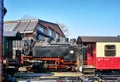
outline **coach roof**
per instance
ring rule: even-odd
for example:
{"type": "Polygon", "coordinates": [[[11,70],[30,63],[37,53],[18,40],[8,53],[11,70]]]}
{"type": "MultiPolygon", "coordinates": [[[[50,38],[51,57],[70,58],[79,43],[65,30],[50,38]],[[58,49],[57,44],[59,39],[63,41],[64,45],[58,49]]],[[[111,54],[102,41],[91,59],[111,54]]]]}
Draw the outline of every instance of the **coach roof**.
{"type": "Polygon", "coordinates": [[[79,44],[83,42],[120,42],[120,37],[114,37],[106,36],[108,37],[104,36],[79,36],[77,40],[78,45],[79,44]]]}

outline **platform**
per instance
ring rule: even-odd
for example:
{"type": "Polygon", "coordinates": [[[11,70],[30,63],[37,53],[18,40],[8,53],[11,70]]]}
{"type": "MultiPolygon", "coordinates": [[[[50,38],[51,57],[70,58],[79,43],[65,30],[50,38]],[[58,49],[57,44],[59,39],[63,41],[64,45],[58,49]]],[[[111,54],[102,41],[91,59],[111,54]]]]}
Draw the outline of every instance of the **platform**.
{"type": "Polygon", "coordinates": [[[83,74],[79,72],[52,72],[53,76],[62,77],[63,76],[64,77],[68,77],[66,76],[70,77],[74,77],[74,76],[78,77],[83,76],[83,74]]]}

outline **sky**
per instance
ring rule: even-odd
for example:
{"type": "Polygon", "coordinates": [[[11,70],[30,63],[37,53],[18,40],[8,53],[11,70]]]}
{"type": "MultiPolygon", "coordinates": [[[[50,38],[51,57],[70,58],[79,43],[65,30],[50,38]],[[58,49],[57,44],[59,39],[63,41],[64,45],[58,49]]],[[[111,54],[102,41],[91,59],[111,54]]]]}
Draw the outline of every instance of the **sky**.
{"type": "Polygon", "coordinates": [[[19,20],[23,18],[24,16],[28,16],[55,23],[60,23],[64,24],[69,31],[69,35],[68,38],[76,38],[79,36],[116,36],[120,35],[120,0],[4,0],[4,5],[7,9],[7,12],[4,18],[5,21],[10,20],[19,20]]]}

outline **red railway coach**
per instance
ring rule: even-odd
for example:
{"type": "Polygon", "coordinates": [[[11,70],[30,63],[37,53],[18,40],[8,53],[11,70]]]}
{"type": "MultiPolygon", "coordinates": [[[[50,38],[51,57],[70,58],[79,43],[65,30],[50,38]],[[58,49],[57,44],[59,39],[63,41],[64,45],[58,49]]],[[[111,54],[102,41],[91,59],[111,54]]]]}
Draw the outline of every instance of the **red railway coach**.
{"type": "Polygon", "coordinates": [[[81,36],[79,37],[78,38],[77,42],[78,44],[82,44],[84,45],[86,50],[84,50],[84,53],[83,57],[84,65],[92,66],[97,70],[101,70],[99,71],[106,70],[110,70],[110,71],[112,70],[117,71],[115,70],[120,70],[120,37],[104,37],[88,36],[81,36]]]}

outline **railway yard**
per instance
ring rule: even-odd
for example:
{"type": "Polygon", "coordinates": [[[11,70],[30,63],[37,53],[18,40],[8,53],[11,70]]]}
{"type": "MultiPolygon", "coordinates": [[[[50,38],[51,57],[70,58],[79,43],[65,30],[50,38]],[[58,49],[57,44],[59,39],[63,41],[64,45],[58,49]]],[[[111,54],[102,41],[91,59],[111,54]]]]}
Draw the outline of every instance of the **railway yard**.
{"type": "Polygon", "coordinates": [[[0,0],[0,82],[120,82],[120,35],[114,36],[109,36],[110,33],[115,34],[119,27],[119,25],[117,25],[119,17],[119,5],[117,1],[113,2],[107,2],[103,0],[103,2],[94,1],[94,2],[74,1],[73,2],[69,1],[68,2],[61,0],[58,2],[54,1],[46,2],[38,1],[33,1],[35,5],[29,1],[20,0],[17,4],[17,0],[12,2],[8,0],[6,4],[13,2],[10,4],[16,4],[11,8],[6,8],[10,6],[4,6],[4,0],[0,0]],[[22,18],[18,20],[3,20],[7,12],[13,12],[11,16],[18,16],[24,12],[26,14],[29,9],[31,14],[39,16],[37,17],[42,17],[42,12],[45,18],[49,20],[49,15],[57,21],[55,23],[49,22],[38,18],[26,15],[22,18]],[[68,26],[73,24],[73,31],[72,29],[73,35],[71,35],[75,37],[68,39],[69,34],[67,27],[64,23],[59,23],[59,20],[57,18],[57,13],[58,11],[58,17],[65,21],[69,20],[68,26]],[[97,33],[104,34],[101,36],[97,36],[97,33]],[[27,7],[30,3],[33,8],[27,7]],[[70,16],[72,23],[69,18],[64,18],[70,16]],[[109,31],[113,26],[114,30],[109,31]],[[57,12],[53,12],[52,10],[56,10],[57,8],[57,12]],[[84,32],[87,36],[82,36],[84,32]],[[36,10],[37,14],[32,10],[36,10]],[[88,36],[91,34],[96,36],[88,36]],[[81,15],[76,17],[77,14],[81,15]],[[109,35],[103,36],[108,33],[109,35]],[[9,10],[12,9],[13,11],[9,10]],[[15,12],[18,11],[20,12],[15,12]]]}
{"type": "Polygon", "coordinates": [[[119,56],[120,52],[118,51],[120,48],[120,38],[118,37],[85,37],[82,36],[78,37],[77,41],[74,39],[70,39],[70,41],[69,42],[67,38],[62,39],[61,41],[57,41],[56,39],[49,42],[49,39],[46,38],[44,41],[37,40],[30,42],[29,46],[24,44],[30,40],[25,41],[21,40],[17,40],[23,42],[17,42],[13,45],[24,45],[22,48],[25,50],[19,50],[19,48],[17,48],[19,52],[15,53],[20,55],[16,55],[16,57],[8,57],[6,56],[3,60],[3,70],[4,78],[3,82],[9,82],[7,81],[18,82],[119,82],[120,78],[120,73],[119,68],[120,70],[120,64],[119,62],[120,58],[119,56]],[[20,52],[23,51],[25,52],[20,52]]]}
{"type": "Polygon", "coordinates": [[[29,19],[25,20],[8,21],[4,23],[4,28],[7,29],[14,29],[12,30],[3,32],[3,39],[0,39],[3,44],[1,46],[1,53],[3,54],[0,58],[1,58],[0,63],[1,61],[1,75],[0,79],[2,79],[2,82],[120,82],[120,36],[78,36],[78,38],[69,39],[65,37],[64,33],[63,33],[58,24],[53,23],[45,21],[38,19],[29,19]]]}

